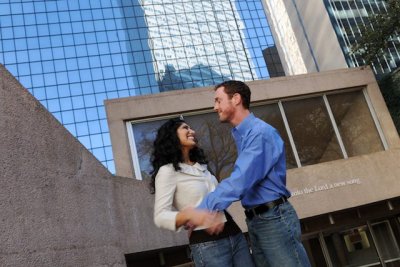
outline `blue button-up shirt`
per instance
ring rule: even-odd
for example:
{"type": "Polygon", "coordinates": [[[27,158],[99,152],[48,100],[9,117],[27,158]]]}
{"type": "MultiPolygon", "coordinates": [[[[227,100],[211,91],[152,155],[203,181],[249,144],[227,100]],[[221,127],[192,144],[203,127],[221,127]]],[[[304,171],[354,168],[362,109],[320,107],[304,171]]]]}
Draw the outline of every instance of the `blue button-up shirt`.
{"type": "Polygon", "coordinates": [[[255,117],[252,113],[237,126],[232,129],[232,133],[238,150],[238,157],[235,163],[233,171],[229,177],[221,181],[216,190],[208,194],[203,200],[197,208],[201,209],[216,210],[223,210],[230,206],[232,202],[240,200],[244,208],[251,208],[263,203],[277,199],[282,196],[290,197],[290,193],[286,187],[286,164],[284,143],[276,129],[260,119],[255,117]]]}

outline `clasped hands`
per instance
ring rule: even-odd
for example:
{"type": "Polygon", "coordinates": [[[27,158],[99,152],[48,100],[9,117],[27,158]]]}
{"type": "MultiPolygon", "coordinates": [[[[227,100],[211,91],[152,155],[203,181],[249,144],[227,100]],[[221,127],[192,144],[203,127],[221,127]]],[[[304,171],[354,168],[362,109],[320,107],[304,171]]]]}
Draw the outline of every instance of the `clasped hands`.
{"type": "Polygon", "coordinates": [[[199,210],[191,207],[183,210],[182,212],[186,213],[187,222],[185,224],[185,228],[191,232],[194,228],[199,227],[205,227],[207,232],[212,235],[218,234],[223,230],[224,226],[224,212],[212,212],[204,210],[199,210]]]}

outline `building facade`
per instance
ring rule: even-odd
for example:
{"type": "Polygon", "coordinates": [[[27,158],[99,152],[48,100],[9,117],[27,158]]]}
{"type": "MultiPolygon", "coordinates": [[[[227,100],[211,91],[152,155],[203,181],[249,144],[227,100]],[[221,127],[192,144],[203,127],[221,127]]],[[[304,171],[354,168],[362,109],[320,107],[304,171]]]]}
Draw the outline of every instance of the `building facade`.
{"type": "MultiPolygon", "coordinates": [[[[364,61],[355,53],[351,49],[361,35],[360,29],[364,26],[371,27],[369,18],[379,13],[387,13],[388,3],[384,0],[348,0],[344,1],[322,0],[301,1],[297,0],[280,1],[264,1],[265,6],[276,43],[279,54],[282,60],[286,75],[300,74],[304,73],[365,65],[364,61]]],[[[379,75],[391,72],[400,66],[399,55],[399,35],[389,38],[388,47],[384,56],[376,59],[372,65],[375,74],[379,75]]]]}
{"type": "MultiPolygon", "coordinates": [[[[361,37],[361,28],[366,26],[372,28],[369,18],[380,13],[387,13],[389,7],[386,0],[370,1],[347,1],[325,0],[326,6],[340,44],[347,60],[349,67],[356,67],[365,65],[365,63],[361,57],[355,53],[352,52],[352,48],[357,44],[357,40],[361,37]]],[[[376,74],[380,75],[391,72],[400,66],[400,46],[399,41],[400,36],[393,36],[389,39],[386,53],[381,57],[377,57],[372,64],[373,69],[376,74]]]]}
{"type": "MultiPolygon", "coordinates": [[[[292,194],[290,201],[295,207],[301,220],[304,243],[313,266],[398,266],[400,262],[400,209],[399,166],[400,139],[380,92],[372,70],[355,68],[272,79],[248,82],[252,92],[251,112],[278,129],[286,144],[287,184],[292,194]]],[[[209,159],[209,168],[221,179],[228,176],[236,158],[235,145],[231,137],[229,125],[219,123],[212,108],[213,91],[209,88],[199,88],[198,90],[170,92],[156,95],[107,100],[106,107],[114,153],[117,175],[134,178],[147,183],[150,170],[149,155],[156,130],[166,119],[183,114],[186,120],[196,132],[199,142],[209,159]]],[[[242,228],[246,232],[244,214],[239,203],[234,203],[231,211],[242,228]]],[[[131,253],[128,258],[133,262],[139,259],[142,253],[131,253]]],[[[157,251],[167,255],[171,253],[164,249],[157,251]]]]}

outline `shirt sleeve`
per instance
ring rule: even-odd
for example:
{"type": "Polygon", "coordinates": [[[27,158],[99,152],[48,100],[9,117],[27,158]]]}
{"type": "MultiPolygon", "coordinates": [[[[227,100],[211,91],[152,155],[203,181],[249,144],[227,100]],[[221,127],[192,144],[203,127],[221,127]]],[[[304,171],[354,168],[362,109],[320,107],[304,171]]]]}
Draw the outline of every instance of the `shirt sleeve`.
{"type": "Polygon", "coordinates": [[[235,201],[241,200],[248,190],[252,188],[265,178],[278,160],[280,154],[278,146],[274,142],[273,136],[267,137],[267,138],[258,132],[249,135],[243,143],[243,147],[239,154],[234,166],[234,170],[229,177],[222,180],[215,190],[206,196],[197,208],[199,209],[216,210],[223,210],[230,206],[235,201]]]}
{"type": "Polygon", "coordinates": [[[176,176],[173,174],[175,173],[172,166],[162,166],[159,170],[156,177],[155,182],[155,194],[154,217],[154,222],[156,225],[158,227],[174,231],[180,230],[176,228],[176,218],[178,211],[173,210],[173,202],[174,196],[176,189],[176,176]]]}

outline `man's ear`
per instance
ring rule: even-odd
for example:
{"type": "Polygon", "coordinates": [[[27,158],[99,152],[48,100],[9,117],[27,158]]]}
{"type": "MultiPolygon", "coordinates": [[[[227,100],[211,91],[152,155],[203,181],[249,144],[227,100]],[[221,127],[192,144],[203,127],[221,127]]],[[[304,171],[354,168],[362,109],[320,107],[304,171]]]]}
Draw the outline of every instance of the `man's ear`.
{"type": "Polygon", "coordinates": [[[232,100],[235,105],[240,105],[242,101],[241,96],[240,94],[236,93],[232,96],[232,100]]]}

